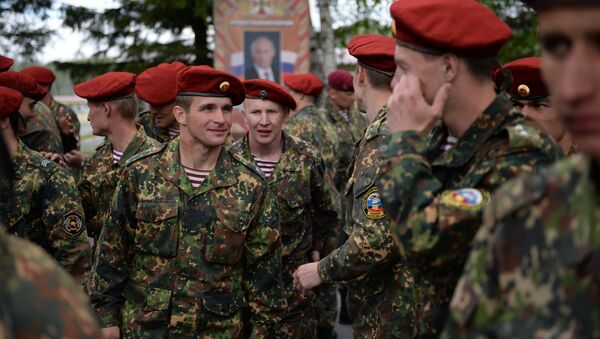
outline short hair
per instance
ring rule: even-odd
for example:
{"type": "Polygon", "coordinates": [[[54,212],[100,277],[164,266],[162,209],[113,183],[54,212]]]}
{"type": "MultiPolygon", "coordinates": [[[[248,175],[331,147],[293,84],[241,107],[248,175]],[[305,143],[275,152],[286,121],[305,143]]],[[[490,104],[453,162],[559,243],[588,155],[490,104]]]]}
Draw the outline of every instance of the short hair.
{"type": "MultiPolygon", "coordinates": [[[[493,70],[494,66],[499,65],[499,62],[497,56],[485,57],[469,57],[458,55],[456,56],[465,62],[469,71],[476,79],[481,80],[488,80],[493,81],[493,70]]],[[[423,51],[418,51],[424,56],[426,60],[432,60],[442,56],[445,53],[434,51],[429,52],[423,51]]]]}
{"type": "Polygon", "coordinates": [[[381,90],[392,91],[391,81],[392,83],[392,77],[382,73],[366,67],[362,67],[365,71],[367,78],[372,87],[376,89],[381,90]]]}
{"type": "Polygon", "coordinates": [[[180,107],[187,113],[190,111],[191,105],[193,101],[193,96],[188,96],[176,95],[175,105],[180,107]]]}
{"type": "Polygon", "coordinates": [[[134,95],[133,97],[124,98],[112,101],[116,109],[121,113],[122,117],[128,120],[134,120],[137,116],[138,108],[137,99],[134,95]]]}

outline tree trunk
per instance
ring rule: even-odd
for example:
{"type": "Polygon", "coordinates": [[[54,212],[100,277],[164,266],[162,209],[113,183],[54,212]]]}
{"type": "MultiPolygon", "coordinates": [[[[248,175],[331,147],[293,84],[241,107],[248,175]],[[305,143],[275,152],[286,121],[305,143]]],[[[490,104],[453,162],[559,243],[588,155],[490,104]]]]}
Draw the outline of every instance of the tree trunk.
{"type": "Polygon", "coordinates": [[[332,20],[330,10],[330,0],[317,0],[317,4],[319,9],[321,27],[320,34],[320,38],[323,61],[322,68],[324,77],[336,69],[335,50],[335,34],[332,25],[332,20]]]}

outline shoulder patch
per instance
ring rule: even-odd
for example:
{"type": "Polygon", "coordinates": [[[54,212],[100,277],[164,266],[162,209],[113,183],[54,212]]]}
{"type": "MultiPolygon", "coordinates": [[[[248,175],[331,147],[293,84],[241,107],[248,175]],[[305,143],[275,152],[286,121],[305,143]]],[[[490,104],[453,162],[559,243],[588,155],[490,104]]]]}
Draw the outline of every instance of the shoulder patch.
{"type": "Polygon", "coordinates": [[[155,146],[148,148],[141,152],[133,156],[129,159],[126,161],[125,166],[128,166],[133,163],[142,159],[158,153],[162,152],[167,145],[169,143],[164,143],[162,144],[157,145],[159,146],[155,146]]]}
{"type": "Polygon", "coordinates": [[[362,210],[365,215],[368,219],[377,220],[381,219],[385,217],[385,213],[383,207],[377,187],[372,187],[363,195],[362,200],[362,210]]]}
{"type": "Polygon", "coordinates": [[[49,160],[45,158],[41,157],[41,159],[39,163],[38,163],[36,167],[37,167],[46,173],[52,173],[57,169],[59,165],[53,161],[49,160]]]}
{"type": "Polygon", "coordinates": [[[478,210],[487,204],[490,200],[490,196],[489,192],[472,188],[462,188],[462,189],[447,191],[443,192],[441,196],[441,203],[447,205],[460,209],[469,210],[478,210]]]}
{"type": "Polygon", "coordinates": [[[63,215],[63,227],[65,232],[71,236],[75,237],[80,234],[83,230],[83,223],[82,218],[80,214],[76,212],[70,212],[63,215]]]}

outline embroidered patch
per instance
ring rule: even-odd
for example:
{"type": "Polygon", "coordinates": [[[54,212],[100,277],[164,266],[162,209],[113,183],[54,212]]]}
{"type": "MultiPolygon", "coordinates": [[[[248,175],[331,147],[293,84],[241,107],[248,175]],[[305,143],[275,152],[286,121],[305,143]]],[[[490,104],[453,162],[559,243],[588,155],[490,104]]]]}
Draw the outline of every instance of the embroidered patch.
{"type": "Polygon", "coordinates": [[[366,217],[370,219],[376,220],[381,219],[385,217],[383,206],[381,202],[380,196],[377,188],[373,187],[367,191],[363,197],[362,209],[366,217]]]}
{"type": "Polygon", "coordinates": [[[441,199],[441,203],[462,209],[471,210],[477,210],[488,203],[490,200],[490,195],[488,192],[475,189],[471,188],[465,188],[457,190],[443,192],[441,199]]]}
{"type": "Polygon", "coordinates": [[[83,229],[83,225],[82,218],[80,214],[75,212],[71,212],[63,215],[63,227],[66,233],[72,236],[76,236],[80,234],[83,229]]]}

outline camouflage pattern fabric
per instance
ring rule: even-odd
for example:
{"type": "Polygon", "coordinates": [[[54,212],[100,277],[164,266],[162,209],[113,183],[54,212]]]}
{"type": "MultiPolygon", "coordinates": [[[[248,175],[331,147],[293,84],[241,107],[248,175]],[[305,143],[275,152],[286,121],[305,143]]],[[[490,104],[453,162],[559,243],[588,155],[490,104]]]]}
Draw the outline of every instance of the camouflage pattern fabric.
{"type": "MultiPolygon", "coordinates": [[[[283,272],[282,277],[286,291],[288,307],[281,323],[281,332],[277,337],[298,338],[316,336],[316,320],[311,303],[311,297],[294,288],[292,275],[300,265],[311,262],[311,251],[319,251],[323,257],[337,247],[338,216],[331,202],[331,195],[324,182],[324,166],[320,154],[306,142],[283,133],[283,153],[271,176],[266,179],[275,196],[281,220],[281,230],[283,249],[283,272]]],[[[253,159],[248,143],[248,135],[231,145],[231,151],[250,161],[253,159]]]]}
{"type": "Polygon", "coordinates": [[[411,337],[409,318],[404,307],[406,296],[409,292],[412,280],[400,264],[398,250],[392,238],[375,182],[381,170],[379,146],[384,144],[389,136],[386,118],[387,108],[383,107],[367,129],[355,152],[351,176],[346,191],[346,229],[349,237],[343,245],[321,260],[318,266],[319,275],[324,282],[348,282],[347,306],[349,315],[353,320],[353,334],[358,338],[370,338],[411,337]]]}
{"type": "Polygon", "coordinates": [[[120,174],[127,161],[136,154],[151,147],[160,145],[157,141],[148,137],[145,133],[143,128],[140,128],[123,153],[120,160],[115,164],[113,154],[113,148],[111,142],[107,139],[100,145],[96,148],[96,152],[90,157],[86,159],[83,167],[83,171],[78,186],[81,200],[85,213],[88,235],[97,240],[101,229],[106,220],[110,211],[110,204],[119,179],[120,174]]]}
{"type": "Polygon", "coordinates": [[[179,137],[170,142],[143,152],[131,158],[123,171],[112,202],[111,213],[100,235],[89,286],[92,301],[103,327],[120,326],[124,337],[195,337],[240,338],[242,328],[240,309],[245,303],[252,309],[251,324],[253,337],[271,337],[279,326],[281,315],[286,306],[281,277],[281,241],[279,227],[279,217],[273,196],[255,165],[223,148],[215,167],[209,174],[202,185],[194,190],[179,159],[179,137]]]}
{"type": "Polygon", "coordinates": [[[82,209],[74,180],[66,169],[51,161],[43,158],[40,154],[27,148],[20,140],[17,151],[13,158],[16,178],[14,184],[14,193],[8,187],[8,182],[0,182],[0,209],[3,213],[4,221],[9,233],[28,239],[44,249],[66,270],[79,280],[89,270],[91,265],[91,251],[87,238],[87,234],[82,209]]]}
{"type": "Polygon", "coordinates": [[[0,337],[8,339],[15,338],[102,338],[86,296],[63,269],[56,264],[42,249],[24,240],[7,235],[4,229],[4,225],[0,225],[0,337]]]}
{"type": "Polygon", "coordinates": [[[471,242],[481,223],[482,208],[489,202],[489,193],[510,178],[520,173],[533,171],[552,163],[561,153],[549,136],[528,125],[520,113],[510,111],[509,102],[498,97],[474,122],[451,149],[443,152],[442,145],[448,136],[444,125],[437,126],[428,137],[412,131],[395,133],[382,148],[385,155],[384,170],[377,183],[388,220],[406,266],[415,279],[415,292],[408,304],[414,306],[417,335],[423,336],[432,335],[438,337],[448,313],[448,305],[470,249],[471,242]]]}
{"type": "Polygon", "coordinates": [[[578,155],[573,158],[562,161],[538,175],[526,175],[504,185],[494,196],[494,203],[487,208],[483,225],[475,238],[473,248],[450,305],[451,311],[444,336],[448,338],[469,337],[522,338],[600,338],[600,298],[600,193],[599,168],[583,155],[578,155]]]}
{"type": "Polygon", "coordinates": [[[56,153],[61,155],[64,154],[64,149],[62,143],[62,138],[54,117],[49,107],[38,101],[34,107],[34,116],[27,120],[26,125],[26,130],[21,133],[17,133],[17,137],[23,141],[28,148],[38,152],[49,152],[56,153]]]}
{"type": "Polygon", "coordinates": [[[348,112],[349,119],[346,121],[336,108],[328,103],[324,107],[324,109],[320,111],[325,119],[336,128],[336,134],[339,141],[338,166],[335,181],[338,191],[343,192],[350,175],[348,170],[352,164],[352,159],[357,143],[361,139],[370,123],[366,115],[358,111],[354,105],[348,112]]]}
{"type": "Polygon", "coordinates": [[[169,134],[168,128],[161,128],[155,125],[154,118],[152,112],[148,111],[144,111],[138,115],[138,118],[137,122],[143,127],[145,132],[149,137],[154,139],[160,142],[160,143],[164,143],[173,140],[169,134]]]}

